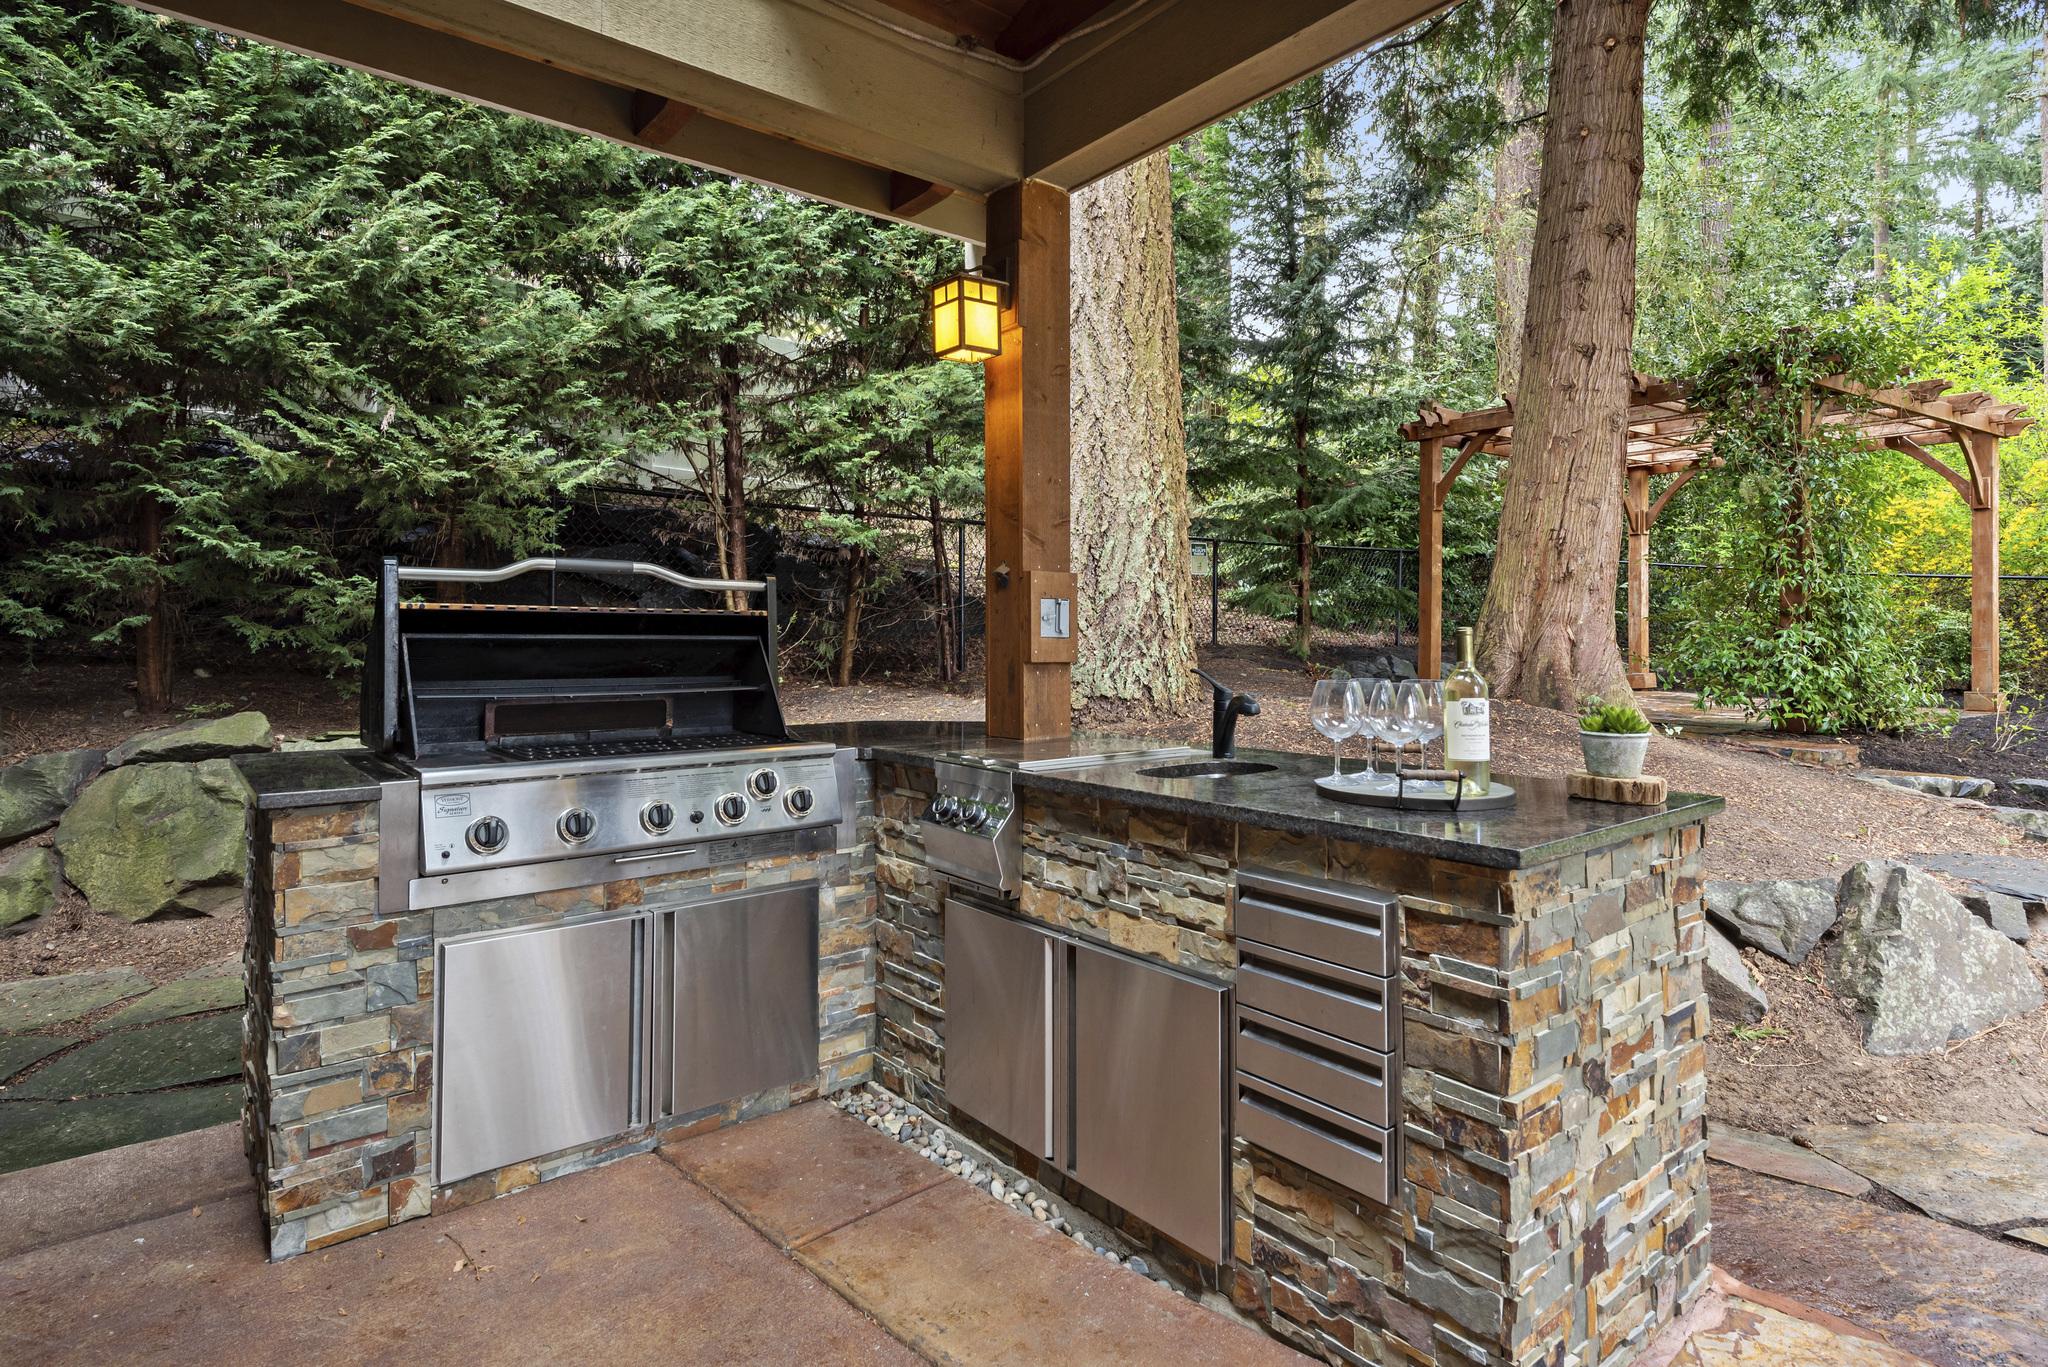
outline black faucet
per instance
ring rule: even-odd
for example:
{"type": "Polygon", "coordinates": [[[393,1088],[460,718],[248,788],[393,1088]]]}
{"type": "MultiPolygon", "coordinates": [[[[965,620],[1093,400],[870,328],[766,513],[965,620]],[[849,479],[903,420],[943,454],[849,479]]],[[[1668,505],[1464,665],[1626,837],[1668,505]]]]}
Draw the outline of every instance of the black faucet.
{"type": "Polygon", "coordinates": [[[1204,670],[1197,668],[1196,674],[1212,687],[1212,757],[1227,758],[1234,754],[1236,722],[1240,716],[1257,716],[1261,706],[1254,695],[1237,692],[1204,670]]]}

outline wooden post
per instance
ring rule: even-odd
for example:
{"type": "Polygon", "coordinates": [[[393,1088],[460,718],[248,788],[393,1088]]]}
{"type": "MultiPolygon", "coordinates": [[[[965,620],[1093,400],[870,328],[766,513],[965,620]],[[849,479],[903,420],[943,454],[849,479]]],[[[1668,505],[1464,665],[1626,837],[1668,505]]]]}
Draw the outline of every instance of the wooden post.
{"type": "MultiPolygon", "coordinates": [[[[1070,278],[1068,194],[1050,185],[1029,180],[997,191],[988,199],[988,261],[1006,272],[1010,289],[1002,320],[1002,354],[984,363],[987,651],[985,718],[990,737],[1024,740],[1066,737],[1071,731],[1071,651],[1050,651],[1040,646],[1032,580],[1036,574],[1066,575],[1070,569],[1070,278]]],[[[1075,621],[1069,630],[1086,630],[1088,624],[1075,621]]]]}
{"type": "Polygon", "coordinates": [[[1658,681],[1650,666],[1649,605],[1649,535],[1651,524],[1649,493],[1649,470],[1631,467],[1628,471],[1625,492],[1628,569],[1626,606],[1627,621],[1628,683],[1634,689],[1655,689],[1658,681]]]}
{"type": "Polygon", "coordinates": [[[1439,489],[1442,462],[1440,438],[1426,438],[1420,442],[1419,479],[1417,676],[1422,679],[1440,678],[1443,635],[1442,604],[1443,515],[1439,489]]]}
{"type": "Polygon", "coordinates": [[[1996,712],[2000,706],[2000,575],[1998,438],[1985,433],[1959,429],[1956,434],[1963,447],[1971,477],[1971,684],[1963,699],[1965,712],[1996,712]]]}

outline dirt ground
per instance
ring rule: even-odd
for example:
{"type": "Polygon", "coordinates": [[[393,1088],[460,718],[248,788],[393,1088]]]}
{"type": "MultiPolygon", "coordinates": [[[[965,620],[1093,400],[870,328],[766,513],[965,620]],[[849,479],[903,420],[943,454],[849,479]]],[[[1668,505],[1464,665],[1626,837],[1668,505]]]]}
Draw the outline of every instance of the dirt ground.
{"type": "MultiPolygon", "coordinates": [[[[1812,1121],[1968,1119],[2026,1124],[2048,1122],[2048,1012],[2037,1012],[1937,1055],[1881,1060],[1861,1050],[1855,1020],[1825,986],[1821,952],[1799,970],[1754,953],[1746,957],[1773,1004],[1769,1037],[1745,1041],[1717,1028],[1710,1056],[1710,1108],[1715,1118],[1780,1134],[1812,1121]]],[[[1837,875],[1859,860],[1945,851],[2031,854],[2019,833],[1971,805],[1897,792],[1706,739],[1658,737],[1648,766],[1678,789],[1723,795],[1728,810],[1711,822],[1705,874],[1733,880],[1837,875]]],[[[156,983],[240,952],[241,926],[202,918],[131,926],[89,913],[69,894],[57,915],[0,938],[0,980],[130,963],[156,983]]],[[[116,743],[144,725],[129,706],[120,666],[67,666],[25,674],[10,671],[0,691],[0,763],[51,749],[116,743]]],[[[1263,713],[1240,723],[1241,745],[1325,754],[1329,746],[1306,719],[1312,672],[1273,646],[1242,646],[1203,651],[1204,664],[1234,686],[1260,696],[1263,713]]],[[[266,711],[281,738],[313,735],[354,725],[353,692],[324,680],[246,672],[180,680],[181,702],[206,714],[250,708],[266,711]]],[[[784,686],[785,711],[793,724],[845,718],[978,720],[981,710],[979,679],[948,689],[865,683],[844,689],[798,680],[784,686]]],[[[1566,714],[1501,702],[1494,726],[1495,770],[1507,774],[1577,767],[1576,722],[1566,714]]],[[[1181,717],[1142,721],[1093,715],[1084,726],[1187,743],[1207,743],[1207,699],[1198,699],[1181,717]]],[[[1870,763],[1931,768],[1904,750],[1871,754],[1870,763]]],[[[2048,776],[2048,754],[2035,761],[2028,743],[2011,764],[2037,763],[2048,776]]],[[[2048,947],[2041,947],[2035,970],[2048,969],[2048,947]]]]}

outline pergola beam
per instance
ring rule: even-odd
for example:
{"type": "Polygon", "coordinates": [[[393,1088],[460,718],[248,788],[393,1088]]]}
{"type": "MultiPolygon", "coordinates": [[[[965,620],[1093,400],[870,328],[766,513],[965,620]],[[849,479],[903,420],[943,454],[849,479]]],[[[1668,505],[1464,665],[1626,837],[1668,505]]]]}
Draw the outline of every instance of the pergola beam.
{"type": "Polygon", "coordinates": [[[1956,396],[1966,401],[1959,406],[1945,399],[1921,397],[1908,387],[1872,388],[1838,373],[1815,380],[1818,389],[1861,398],[1875,404],[1986,435],[2000,437],[2018,435],[2030,422],[2013,416],[1988,416],[1976,411],[1982,404],[1966,402],[1975,395],[1956,396]]]}

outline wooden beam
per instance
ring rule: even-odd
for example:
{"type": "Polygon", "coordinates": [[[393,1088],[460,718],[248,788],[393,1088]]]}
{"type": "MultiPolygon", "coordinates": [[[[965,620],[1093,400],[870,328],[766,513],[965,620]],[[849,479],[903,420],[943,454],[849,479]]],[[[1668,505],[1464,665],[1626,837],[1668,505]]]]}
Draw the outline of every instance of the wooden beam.
{"type": "Polygon", "coordinates": [[[953,195],[955,191],[950,187],[926,180],[922,180],[892,172],[890,179],[891,212],[906,220],[916,219],[953,195]]]}
{"type": "Polygon", "coordinates": [[[1432,680],[1440,678],[1443,637],[1442,583],[1443,569],[1443,507],[1441,491],[1449,482],[1441,477],[1442,456],[1441,441],[1429,437],[1420,442],[1420,472],[1418,506],[1418,616],[1417,677],[1432,680]]]}
{"type": "MultiPolygon", "coordinates": [[[[295,0],[287,6],[268,0],[130,0],[141,8],[363,70],[380,76],[646,150],[633,124],[634,89],[463,38],[440,28],[422,26],[338,0],[295,0]]],[[[688,163],[890,219],[890,173],[886,170],[700,112],[659,152],[688,163]]],[[[920,220],[920,226],[976,243],[985,237],[985,209],[978,197],[954,196],[920,220]]]]}
{"type": "Polygon", "coordinates": [[[1108,8],[1115,0],[1028,0],[990,45],[1005,56],[1018,61],[1029,61],[1051,44],[1108,8]]]}
{"type": "MultiPolygon", "coordinates": [[[[1037,658],[1039,614],[1031,586],[1032,575],[1070,572],[1070,272],[1068,195],[1057,187],[1029,181],[990,197],[990,253],[1012,262],[1011,288],[1002,320],[1002,353],[984,363],[987,652],[985,720],[991,737],[1034,740],[1067,736],[1071,728],[1071,663],[1037,658]]],[[[1073,622],[1071,631],[1088,630],[1088,622],[1073,622]]]]}
{"type": "Polygon", "coordinates": [[[1815,388],[1863,398],[1873,403],[1922,417],[1931,418],[1968,430],[1994,436],[2013,435],[2011,420],[1989,419],[1966,410],[1959,410],[1942,399],[1922,399],[1907,387],[1874,389],[1838,373],[1815,380],[1815,388]]]}
{"type": "Polygon", "coordinates": [[[655,149],[663,148],[679,134],[687,123],[699,112],[695,106],[643,90],[635,90],[631,103],[631,121],[635,135],[642,142],[655,149]]]}
{"type": "Polygon", "coordinates": [[[1476,432],[1469,435],[1460,446],[1454,462],[1438,483],[1435,495],[1439,508],[1443,505],[1449,490],[1473,454],[1484,447],[1493,434],[1489,432],[1476,432]]]}
{"type": "Polygon", "coordinates": [[[1971,515],[1971,685],[1964,698],[1965,711],[1998,711],[2002,703],[2000,695],[2000,557],[1998,440],[1992,435],[1972,432],[1963,441],[1977,491],[1971,515]]]}
{"type": "Polygon", "coordinates": [[[1636,467],[1627,471],[1624,493],[1627,531],[1627,632],[1629,684],[1634,688],[1654,688],[1657,680],[1650,670],[1649,605],[1649,533],[1654,517],[1649,500],[1649,471],[1636,467]]]}
{"type": "MultiPolygon", "coordinates": [[[[1676,492],[1695,477],[1700,471],[1700,465],[1696,464],[1678,472],[1674,478],[1648,507],[1647,525],[1653,527],[1660,514],[1676,492]]],[[[1646,478],[1650,471],[1644,470],[1646,478]]]]}
{"type": "Polygon", "coordinates": [[[1963,500],[1966,506],[1974,508],[1977,496],[1971,480],[1953,469],[1906,436],[1892,436],[1884,439],[1883,447],[1908,455],[1948,481],[1963,500]]]}

